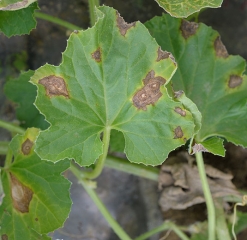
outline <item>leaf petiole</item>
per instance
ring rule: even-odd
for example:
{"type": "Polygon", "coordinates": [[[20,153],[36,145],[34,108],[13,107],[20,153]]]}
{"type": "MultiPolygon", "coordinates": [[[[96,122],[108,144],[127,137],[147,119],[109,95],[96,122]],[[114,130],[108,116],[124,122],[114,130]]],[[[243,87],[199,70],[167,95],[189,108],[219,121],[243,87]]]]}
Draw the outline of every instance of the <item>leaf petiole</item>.
{"type": "Polygon", "coordinates": [[[6,122],[2,120],[0,120],[0,127],[5,129],[11,132],[12,133],[16,133],[23,134],[25,133],[25,129],[22,128],[16,125],[12,124],[8,122],[6,122]]]}
{"type": "Polygon", "coordinates": [[[99,0],[89,0],[89,6],[90,22],[90,23],[92,27],[94,25],[96,21],[95,8],[96,7],[100,6],[99,5],[99,0]]]}
{"type": "Polygon", "coordinates": [[[207,179],[204,164],[203,159],[202,152],[199,152],[195,153],[198,170],[202,185],[202,187],[204,194],[206,204],[207,208],[208,216],[208,236],[210,240],[215,240],[215,231],[216,217],[214,204],[210,190],[207,179]]]}

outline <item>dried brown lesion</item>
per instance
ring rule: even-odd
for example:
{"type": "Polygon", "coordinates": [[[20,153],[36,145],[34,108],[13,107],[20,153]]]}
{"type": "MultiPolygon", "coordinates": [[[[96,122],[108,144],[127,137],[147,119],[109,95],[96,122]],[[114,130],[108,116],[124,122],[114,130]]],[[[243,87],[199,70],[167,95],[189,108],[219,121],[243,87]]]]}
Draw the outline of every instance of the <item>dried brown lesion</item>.
{"type": "Polygon", "coordinates": [[[93,59],[97,62],[100,62],[101,60],[101,50],[99,46],[96,51],[94,51],[91,55],[93,59]]]}
{"type": "Polygon", "coordinates": [[[182,130],[180,126],[179,126],[175,128],[174,133],[174,139],[182,138],[183,136],[184,135],[182,130]]]}
{"type": "Polygon", "coordinates": [[[29,206],[32,199],[33,193],[31,189],[21,183],[14,175],[10,173],[11,185],[11,195],[14,208],[18,211],[22,213],[26,213],[29,212],[29,206]]]}
{"type": "Polygon", "coordinates": [[[228,86],[229,88],[233,88],[237,87],[241,85],[243,81],[242,77],[241,77],[237,75],[231,75],[229,80],[228,82],[228,86]]]}
{"type": "Polygon", "coordinates": [[[218,36],[214,42],[214,46],[215,52],[217,57],[227,58],[229,55],[226,48],[222,42],[220,38],[220,36],[218,36]]]}
{"type": "Polygon", "coordinates": [[[28,137],[22,145],[21,150],[24,155],[28,155],[30,152],[34,143],[33,143],[28,137]]]}
{"type": "Polygon", "coordinates": [[[186,39],[195,34],[199,26],[199,24],[194,22],[190,22],[185,20],[182,20],[180,29],[184,38],[186,39]]]}
{"type": "Polygon", "coordinates": [[[160,87],[165,84],[166,80],[162,77],[159,76],[155,77],[155,73],[153,70],[149,72],[143,81],[144,85],[144,87],[137,91],[135,94],[132,99],[134,106],[138,108],[138,109],[147,110],[147,105],[151,105],[150,104],[154,105],[154,103],[158,101],[158,100],[162,95],[161,90],[160,92],[160,87]]]}
{"type": "Polygon", "coordinates": [[[50,97],[50,98],[56,96],[63,96],[67,98],[69,98],[69,95],[67,89],[66,84],[63,78],[54,75],[50,75],[50,76],[45,77],[41,79],[40,79],[38,83],[44,86],[46,90],[46,95],[50,97]]]}
{"type": "Polygon", "coordinates": [[[125,36],[127,32],[130,28],[135,26],[136,24],[136,22],[130,23],[129,24],[125,22],[123,18],[122,18],[118,12],[116,13],[117,15],[117,27],[118,27],[120,32],[122,36],[125,36]]]}
{"type": "Polygon", "coordinates": [[[183,117],[187,116],[186,115],[186,111],[182,109],[179,107],[175,107],[174,111],[179,114],[183,117]]]}

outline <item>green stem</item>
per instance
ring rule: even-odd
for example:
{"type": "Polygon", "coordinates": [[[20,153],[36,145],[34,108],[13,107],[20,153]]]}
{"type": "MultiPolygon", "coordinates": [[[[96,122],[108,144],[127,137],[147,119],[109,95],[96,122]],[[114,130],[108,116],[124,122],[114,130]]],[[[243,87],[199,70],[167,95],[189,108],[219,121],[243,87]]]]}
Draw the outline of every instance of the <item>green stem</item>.
{"type": "Polygon", "coordinates": [[[170,222],[164,222],[163,224],[158,227],[151,230],[152,231],[147,232],[136,238],[134,239],[137,240],[144,240],[162,231],[167,230],[172,230],[181,238],[179,239],[185,240],[189,240],[189,238],[182,232],[180,227],[176,226],[174,223],[170,222]]]}
{"type": "Polygon", "coordinates": [[[90,172],[83,172],[84,179],[85,178],[90,179],[94,179],[98,177],[101,173],[103,169],[105,162],[105,161],[108,151],[110,139],[110,133],[111,129],[108,127],[106,127],[103,133],[103,153],[99,158],[96,164],[96,166],[94,170],[90,172]]]}
{"type": "Polygon", "coordinates": [[[0,127],[5,129],[11,132],[12,133],[16,133],[23,134],[25,133],[25,129],[22,128],[18,126],[8,122],[6,122],[2,120],[0,120],[0,127]]]}
{"type": "Polygon", "coordinates": [[[101,213],[107,221],[114,231],[118,236],[121,239],[128,240],[132,240],[116,221],[111,215],[96,193],[90,186],[90,184],[88,184],[88,181],[84,179],[82,174],[80,170],[76,168],[72,163],[70,169],[71,170],[74,175],[75,175],[86,191],[98,208],[101,213]]]}
{"type": "Polygon", "coordinates": [[[214,203],[212,197],[208,183],[205,170],[202,154],[203,153],[199,152],[195,154],[199,173],[202,185],[202,187],[204,194],[206,204],[207,208],[208,216],[208,239],[213,240],[215,240],[215,226],[216,220],[214,203]]]}
{"type": "Polygon", "coordinates": [[[159,169],[158,168],[145,166],[144,165],[131,163],[127,160],[111,156],[108,155],[106,159],[105,166],[113,169],[131,174],[141,177],[151,180],[156,181],[158,181],[159,171],[159,169]]]}
{"type": "Polygon", "coordinates": [[[38,18],[54,23],[71,30],[80,30],[83,28],[80,28],[80,27],[63,20],[62,20],[59,18],[54,17],[44,13],[35,11],[34,14],[35,17],[38,18]]]}
{"type": "Polygon", "coordinates": [[[0,141],[0,155],[6,155],[8,151],[8,148],[9,142],[5,141],[0,141]]]}
{"type": "Polygon", "coordinates": [[[89,7],[90,19],[90,23],[92,27],[95,23],[97,19],[96,16],[95,11],[95,7],[98,7],[99,5],[99,0],[89,0],[89,7]]]}
{"type": "Polygon", "coordinates": [[[5,160],[4,169],[7,169],[11,166],[12,162],[13,154],[11,149],[9,148],[11,147],[9,147],[7,152],[5,160]]]}

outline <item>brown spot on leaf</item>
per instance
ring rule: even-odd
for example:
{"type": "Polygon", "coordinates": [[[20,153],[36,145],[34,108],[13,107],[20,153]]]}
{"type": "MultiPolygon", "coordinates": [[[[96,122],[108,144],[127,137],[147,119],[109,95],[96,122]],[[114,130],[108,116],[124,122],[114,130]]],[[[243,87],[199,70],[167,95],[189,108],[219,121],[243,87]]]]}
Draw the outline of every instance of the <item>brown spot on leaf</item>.
{"type": "Polygon", "coordinates": [[[217,57],[227,58],[229,55],[225,47],[220,38],[220,36],[218,36],[215,41],[214,43],[214,47],[216,54],[217,57]]]}
{"type": "Polygon", "coordinates": [[[156,60],[157,62],[161,60],[169,58],[170,54],[169,52],[165,51],[163,51],[159,46],[158,51],[158,56],[156,60]]]}
{"type": "Polygon", "coordinates": [[[91,54],[93,59],[95,59],[96,62],[100,62],[101,60],[101,50],[99,47],[96,51],[91,54]]]}
{"type": "Polygon", "coordinates": [[[1,234],[1,240],[8,240],[8,235],[7,234],[3,234],[2,236],[1,234]]]}
{"type": "Polygon", "coordinates": [[[180,126],[176,127],[176,129],[174,131],[174,135],[175,133],[174,138],[175,139],[184,137],[183,136],[183,132],[180,126]]]}
{"type": "Polygon", "coordinates": [[[69,97],[69,96],[64,79],[63,78],[52,75],[51,76],[45,77],[39,80],[39,84],[43,85],[45,87],[47,96],[52,97],[61,95],[67,98],[69,97]]]}
{"type": "Polygon", "coordinates": [[[243,79],[239,76],[235,75],[231,75],[229,80],[228,83],[229,88],[234,88],[242,84],[243,79]]]}
{"type": "Polygon", "coordinates": [[[144,87],[136,92],[132,99],[134,106],[138,108],[139,109],[145,110],[148,108],[145,106],[152,104],[154,104],[162,95],[162,93],[160,91],[160,86],[164,84],[165,84],[166,80],[162,77],[161,76],[153,77],[155,76],[155,72],[153,70],[149,72],[145,78],[144,80],[143,78],[144,87]]]}
{"type": "Polygon", "coordinates": [[[12,174],[10,174],[11,180],[11,195],[13,203],[14,208],[18,211],[22,213],[26,213],[29,212],[29,205],[32,198],[33,193],[31,189],[30,189],[24,185],[12,174]]]}
{"type": "Polygon", "coordinates": [[[180,29],[182,32],[183,37],[186,39],[195,34],[199,25],[198,24],[194,22],[190,22],[185,20],[182,20],[180,29]]]}
{"type": "Polygon", "coordinates": [[[28,137],[22,145],[22,146],[21,150],[24,155],[28,155],[30,152],[33,145],[33,142],[29,139],[28,140],[28,137]]]}
{"type": "Polygon", "coordinates": [[[118,12],[117,13],[117,26],[119,29],[122,36],[125,36],[126,32],[132,27],[135,26],[136,22],[131,23],[129,24],[125,22],[123,18],[122,18],[118,12]]]}
{"type": "Polygon", "coordinates": [[[36,216],[35,221],[38,221],[38,218],[36,216]]]}
{"type": "Polygon", "coordinates": [[[179,107],[176,107],[174,110],[174,111],[184,117],[186,116],[186,111],[185,111],[179,107]]]}

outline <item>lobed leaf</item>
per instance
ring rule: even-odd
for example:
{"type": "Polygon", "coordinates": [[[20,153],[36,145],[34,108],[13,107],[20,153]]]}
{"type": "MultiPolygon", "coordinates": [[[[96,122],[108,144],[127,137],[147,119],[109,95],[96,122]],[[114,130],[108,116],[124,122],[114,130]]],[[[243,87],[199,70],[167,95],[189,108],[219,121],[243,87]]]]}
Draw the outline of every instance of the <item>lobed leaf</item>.
{"type": "Polygon", "coordinates": [[[224,0],[155,0],[159,5],[161,7],[171,15],[171,16],[179,18],[185,18],[192,14],[196,12],[198,12],[203,8],[216,8],[220,7],[223,1],[224,0]]]}
{"type": "Polygon", "coordinates": [[[155,165],[162,163],[170,151],[184,144],[193,135],[194,127],[194,121],[191,113],[179,102],[175,101],[168,95],[166,87],[176,69],[176,64],[171,54],[161,50],[156,42],[150,35],[146,28],[139,22],[127,24],[114,9],[104,6],[97,9],[98,20],[94,27],[85,31],[76,31],[69,37],[67,49],[63,54],[63,59],[60,67],[46,65],[37,70],[32,78],[32,82],[38,86],[38,94],[35,104],[51,125],[49,129],[41,132],[37,141],[37,153],[44,159],[50,160],[55,162],[65,158],[72,158],[81,165],[91,165],[102,153],[102,142],[99,137],[106,129],[110,130],[114,129],[123,133],[125,141],[125,152],[129,160],[133,162],[155,165]],[[177,108],[184,109],[186,115],[181,115],[174,110],[177,108]]]}
{"type": "Polygon", "coordinates": [[[10,144],[10,146],[14,154],[14,161],[10,166],[6,166],[1,176],[5,195],[2,205],[0,207],[0,217],[1,235],[2,239],[13,239],[17,240],[30,239],[50,239],[45,234],[54,230],[62,226],[70,211],[71,203],[69,195],[70,182],[60,175],[69,167],[69,161],[63,161],[56,164],[41,160],[34,151],[34,143],[40,130],[33,128],[27,130],[23,136],[18,135],[14,137],[10,144]]]}
{"type": "Polygon", "coordinates": [[[15,36],[13,35],[18,35],[29,34],[31,30],[35,28],[36,26],[36,21],[34,17],[34,11],[38,9],[37,3],[35,2],[33,3],[27,7],[14,11],[7,11],[9,10],[0,11],[0,32],[2,32],[8,37],[15,36]]]}
{"type": "MultiPolygon", "coordinates": [[[[195,139],[197,143],[202,143],[210,137],[217,136],[224,138],[237,145],[247,146],[247,135],[243,134],[247,129],[246,120],[247,122],[247,109],[246,105],[247,95],[247,77],[243,74],[245,70],[245,60],[239,56],[230,56],[221,41],[219,34],[215,31],[203,24],[190,23],[184,20],[171,18],[168,14],[161,17],[156,17],[146,23],[146,25],[159,44],[164,48],[173,53],[178,62],[178,69],[173,78],[173,86],[176,91],[183,90],[186,94],[197,106],[202,115],[202,125],[200,130],[196,135],[195,139]]],[[[219,140],[217,148],[222,149],[222,144],[219,140]]]]}

